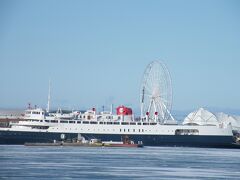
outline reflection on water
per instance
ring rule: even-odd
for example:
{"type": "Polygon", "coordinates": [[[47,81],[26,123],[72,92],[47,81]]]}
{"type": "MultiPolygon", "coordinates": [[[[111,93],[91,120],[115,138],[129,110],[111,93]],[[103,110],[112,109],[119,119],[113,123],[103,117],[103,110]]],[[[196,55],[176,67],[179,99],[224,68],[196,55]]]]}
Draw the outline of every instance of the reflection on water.
{"type": "Polygon", "coordinates": [[[69,179],[73,178],[92,179],[177,179],[240,179],[240,149],[219,149],[197,148],[165,147],[124,148],[78,147],[36,147],[14,146],[1,146],[0,148],[0,161],[1,165],[0,172],[0,178],[13,179],[31,179],[40,178],[69,179]]]}

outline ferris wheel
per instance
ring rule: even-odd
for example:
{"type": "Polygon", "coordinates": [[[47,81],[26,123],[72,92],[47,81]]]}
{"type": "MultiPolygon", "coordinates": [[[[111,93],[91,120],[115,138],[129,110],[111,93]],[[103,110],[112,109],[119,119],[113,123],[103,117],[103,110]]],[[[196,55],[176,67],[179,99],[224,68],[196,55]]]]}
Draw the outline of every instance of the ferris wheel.
{"type": "Polygon", "coordinates": [[[171,79],[170,74],[166,66],[163,62],[158,61],[154,61],[149,64],[145,70],[143,77],[140,91],[141,111],[141,118],[146,120],[149,121],[153,121],[157,122],[158,121],[163,122],[169,118],[169,117],[173,118],[172,117],[170,113],[172,106],[172,90],[171,79]]]}

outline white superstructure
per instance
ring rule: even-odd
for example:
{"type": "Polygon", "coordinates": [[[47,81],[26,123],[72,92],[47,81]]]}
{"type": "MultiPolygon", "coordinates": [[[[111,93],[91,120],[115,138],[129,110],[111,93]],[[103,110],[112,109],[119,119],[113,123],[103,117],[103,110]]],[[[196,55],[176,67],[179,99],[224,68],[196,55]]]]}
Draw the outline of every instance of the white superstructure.
{"type": "Polygon", "coordinates": [[[223,126],[221,124],[215,125],[170,125],[162,124],[158,122],[141,121],[137,121],[134,119],[132,114],[128,115],[118,114],[115,115],[110,112],[101,112],[97,114],[96,111],[90,110],[83,113],[79,113],[72,117],[71,119],[67,118],[60,118],[54,115],[48,116],[44,113],[46,112],[40,108],[35,109],[31,109],[27,110],[23,121],[19,121],[18,123],[11,123],[11,127],[6,129],[13,131],[48,132],[66,133],[95,134],[121,134],[132,135],[130,134],[139,135],[204,135],[210,135],[216,136],[227,135],[232,136],[232,130],[231,125],[223,126]]]}

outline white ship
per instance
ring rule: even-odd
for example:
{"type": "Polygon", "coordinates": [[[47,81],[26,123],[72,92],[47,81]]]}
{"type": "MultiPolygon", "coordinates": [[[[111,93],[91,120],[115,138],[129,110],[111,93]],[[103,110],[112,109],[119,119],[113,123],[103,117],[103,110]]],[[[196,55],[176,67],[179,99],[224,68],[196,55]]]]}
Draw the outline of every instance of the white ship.
{"type": "Polygon", "coordinates": [[[120,141],[126,136],[136,143],[140,142],[147,146],[185,146],[208,147],[233,147],[233,139],[232,128],[230,124],[205,125],[187,124],[179,126],[170,113],[171,109],[172,97],[171,82],[169,73],[166,67],[162,62],[154,61],[148,65],[144,73],[140,96],[141,108],[141,114],[140,118],[135,118],[131,108],[120,106],[116,109],[116,114],[110,111],[96,112],[95,107],[85,112],[76,111],[65,115],[59,111],[56,113],[49,113],[49,103],[46,111],[40,108],[29,109],[25,111],[24,120],[14,123],[10,123],[10,127],[0,128],[0,144],[21,144],[35,142],[51,142],[72,139],[77,139],[81,138],[88,139],[100,139],[103,141],[120,141]]]}

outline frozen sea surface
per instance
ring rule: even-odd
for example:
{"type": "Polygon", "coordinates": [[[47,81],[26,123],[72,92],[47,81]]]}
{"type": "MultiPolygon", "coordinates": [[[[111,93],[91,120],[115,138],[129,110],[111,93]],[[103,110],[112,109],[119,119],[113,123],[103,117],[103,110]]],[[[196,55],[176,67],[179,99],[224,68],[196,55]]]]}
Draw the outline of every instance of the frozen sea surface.
{"type": "Polygon", "coordinates": [[[240,179],[240,149],[189,148],[183,147],[155,147],[133,148],[118,148],[84,147],[39,147],[9,146],[0,145],[0,179],[71,179],[75,178],[80,179],[240,179]]]}

